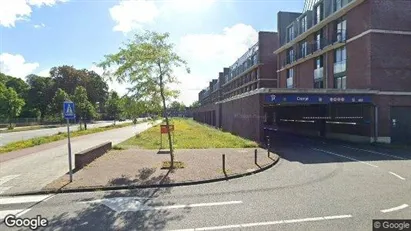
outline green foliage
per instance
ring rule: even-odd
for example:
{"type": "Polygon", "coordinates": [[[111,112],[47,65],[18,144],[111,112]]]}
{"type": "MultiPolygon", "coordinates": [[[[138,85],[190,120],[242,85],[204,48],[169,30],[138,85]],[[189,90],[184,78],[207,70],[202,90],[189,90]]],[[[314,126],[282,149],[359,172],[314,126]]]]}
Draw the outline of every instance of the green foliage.
{"type": "Polygon", "coordinates": [[[75,105],[76,114],[85,124],[87,119],[88,120],[92,119],[96,116],[96,112],[94,107],[88,99],[87,92],[85,88],[81,86],[77,86],[75,90],[73,98],[75,105]]]}
{"type": "Polygon", "coordinates": [[[70,95],[74,94],[77,86],[81,86],[85,88],[88,96],[88,100],[94,105],[98,102],[104,105],[105,102],[108,96],[108,86],[102,77],[93,71],[89,71],[85,69],[80,70],[76,69],[72,66],[62,65],[64,66],[54,67],[50,70],[51,77],[56,83],[56,87],[60,88],[70,95]]]}
{"type": "Polygon", "coordinates": [[[195,101],[189,106],[192,108],[196,108],[202,105],[200,103],[199,101],[195,101]]]}
{"type": "Polygon", "coordinates": [[[121,100],[117,93],[115,91],[111,91],[113,92],[110,92],[110,95],[107,101],[106,110],[107,113],[109,117],[115,119],[113,120],[118,120],[120,115],[122,111],[121,102],[121,100]]]}
{"type": "Polygon", "coordinates": [[[10,123],[10,128],[11,126],[11,120],[17,116],[21,113],[21,110],[25,103],[23,99],[19,97],[19,96],[16,91],[12,88],[7,88],[2,84],[0,84],[0,114],[8,119],[10,123]]]}
{"type": "Polygon", "coordinates": [[[63,106],[64,101],[69,100],[70,100],[70,98],[68,94],[63,90],[60,88],[58,88],[53,98],[49,108],[49,112],[54,115],[58,118],[62,118],[62,114],[63,106]]]}
{"type": "Polygon", "coordinates": [[[173,73],[173,68],[183,66],[189,71],[184,60],[179,57],[173,50],[173,44],[168,43],[169,33],[162,34],[154,32],[147,31],[142,34],[136,34],[133,39],[128,42],[118,53],[106,55],[104,61],[97,65],[105,70],[105,77],[113,78],[120,82],[127,82],[130,86],[129,91],[135,98],[147,105],[147,109],[157,113],[165,110],[164,105],[161,105],[162,101],[161,92],[166,99],[175,98],[179,92],[169,88],[168,86],[173,83],[179,83],[173,73]],[[162,111],[158,110],[163,106],[162,111]]]}
{"type": "MultiPolygon", "coordinates": [[[[144,33],[135,35],[133,39],[128,42],[118,53],[106,55],[105,60],[97,65],[105,70],[105,76],[113,77],[120,82],[126,82],[130,84],[129,92],[135,97],[146,104],[148,109],[158,113],[162,105],[161,114],[165,116],[167,125],[168,123],[166,101],[177,96],[179,92],[170,88],[169,86],[178,82],[176,77],[173,73],[175,67],[185,66],[187,72],[190,72],[186,62],[174,52],[174,45],[168,42],[169,33],[160,33],[148,31],[144,33]],[[109,71],[113,67],[117,69],[114,71],[109,71]]],[[[171,161],[173,162],[173,147],[171,141],[169,144],[171,161]]],[[[172,136],[169,131],[168,136],[172,136]]]]}
{"type": "Polygon", "coordinates": [[[48,77],[42,77],[35,75],[27,75],[27,81],[30,87],[28,94],[28,98],[27,102],[31,107],[32,109],[36,109],[40,112],[40,116],[42,120],[46,117],[47,113],[48,107],[52,102],[52,100],[55,94],[55,83],[53,79],[48,77]]]}
{"type": "MultiPolygon", "coordinates": [[[[211,127],[200,124],[192,120],[186,119],[172,119],[171,123],[175,125],[174,142],[175,147],[179,149],[190,149],[213,148],[245,148],[258,147],[258,144],[253,141],[242,138],[231,134],[227,132],[223,132],[211,127]]],[[[160,136],[159,138],[160,129],[159,124],[141,133],[137,137],[133,137],[118,145],[125,147],[131,147],[136,146],[149,149],[158,149],[160,146],[160,136]]],[[[163,147],[168,148],[168,138],[163,135],[163,147]]]]}
{"type": "Polygon", "coordinates": [[[183,104],[185,103],[180,103],[177,101],[173,101],[170,105],[171,106],[169,108],[173,111],[180,112],[185,111],[185,107],[187,107],[183,104]]]}

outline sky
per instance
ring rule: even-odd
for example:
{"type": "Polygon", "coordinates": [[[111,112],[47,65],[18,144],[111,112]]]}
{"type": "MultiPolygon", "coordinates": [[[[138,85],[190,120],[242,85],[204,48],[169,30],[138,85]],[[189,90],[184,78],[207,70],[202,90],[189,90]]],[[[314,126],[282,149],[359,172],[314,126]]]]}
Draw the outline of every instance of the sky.
{"type": "MultiPolygon", "coordinates": [[[[174,87],[182,92],[177,100],[188,105],[198,99],[198,92],[208,86],[209,81],[218,77],[218,73],[230,66],[257,41],[257,31],[277,31],[277,11],[301,12],[303,8],[304,0],[157,0],[153,1],[135,0],[0,0],[0,71],[6,74],[24,79],[29,73],[48,77],[50,68],[61,65],[69,65],[79,69],[86,68],[102,75],[102,69],[95,66],[95,63],[102,61],[105,55],[117,52],[122,45],[134,34],[146,30],[170,33],[170,40],[174,45],[175,52],[187,61],[191,71],[190,75],[182,69],[176,69],[175,73],[180,83],[174,87]]],[[[126,85],[115,82],[109,82],[109,87],[122,95],[126,93],[126,85]]]]}

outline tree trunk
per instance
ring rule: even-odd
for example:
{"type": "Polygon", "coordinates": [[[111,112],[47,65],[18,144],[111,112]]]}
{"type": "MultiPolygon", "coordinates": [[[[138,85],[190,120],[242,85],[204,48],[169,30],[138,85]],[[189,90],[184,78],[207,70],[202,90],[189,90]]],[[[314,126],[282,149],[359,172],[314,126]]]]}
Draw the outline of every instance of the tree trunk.
{"type": "Polygon", "coordinates": [[[164,93],[163,83],[163,79],[161,75],[160,78],[160,91],[162,99],[163,105],[163,109],[166,122],[168,136],[170,151],[170,160],[171,162],[170,169],[173,169],[174,167],[174,163],[173,146],[171,137],[171,133],[169,127],[169,121],[167,113],[166,103],[164,93]]]}
{"type": "Polygon", "coordinates": [[[85,116],[83,117],[84,129],[87,130],[86,116],[85,118],[85,116]]]}

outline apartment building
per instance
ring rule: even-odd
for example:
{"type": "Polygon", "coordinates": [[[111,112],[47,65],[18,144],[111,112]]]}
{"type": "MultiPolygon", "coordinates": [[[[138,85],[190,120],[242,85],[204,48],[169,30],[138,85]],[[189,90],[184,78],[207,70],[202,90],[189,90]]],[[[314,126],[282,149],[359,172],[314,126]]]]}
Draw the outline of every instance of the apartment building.
{"type": "Polygon", "coordinates": [[[222,72],[218,73],[218,77],[210,81],[209,85],[199,93],[199,101],[202,106],[194,111],[193,116],[195,120],[253,139],[260,139],[260,120],[255,120],[249,116],[247,125],[244,124],[244,110],[249,109],[250,113],[257,111],[262,110],[262,102],[251,97],[256,93],[258,89],[265,88],[275,88],[278,86],[277,77],[277,57],[271,53],[279,47],[278,34],[274,32],[268,32],[262,31],[258,33],[258,42],[252,46],[240,57],[231,66],[224,68],[222,72]],[[251,103],[244,103],[249,100],[251,103]]]}
{"type": "Polygon", "coordinates": [[[278,56],[278,65],[279,87],[288,89],[292,92],[305,93],[301,98],[311,96],[308,100],[323,99],[323,102],[308,106],[297,106],[279,109],[284,114],[289,114],[293,111],[294,116],[285,116],[290,127],[302,127],[294,124],[296,110],[304,111],[298,118],[315,118],[308,122],[301,121],[308,129],[329,137],[357,140],[377,141],[390,143],[392,141],[407,142],[407,136],[411,136],[411,117],[407,116],[411,113],[411,1],[407,0],[306,0],[303,13],[287,12],[278,12],[278,27],[280,38],[280,48],[273,53],[278,56]],[[359,103],[354,99],[363,99],[359,103]],[[306,112],[312,110],[317,112],[306,112]]]}
{"type": "MultiPolygon", "coordinates": [[[[205,110],[209,115],[197,114],[198,120],[259,141],[271,130],[275,129],[315,136],[365,142],[397,142],[406,143],[411,142],[411,89],[411,0],[306,0],[302,12],[278,12],[277,17],[277,38],[270,38],[273,46],[278,45],[269,55],[265,49],[266,60],[276,61],[276,69],[269,65],[256,65],[252,62],[247,67],[241,67],[243,57],[236,63],[219,74],[216,97],[206,98],[204,92],[199,101],[204,103],[200,110],[205,110]],[[250,131],[240,133],[236,123],[250,131]],[[214,108],[206,105],[220,105],[214,108]],[[266,77],[270,81],[263,81],[266,77]]],[[[252,57],[253,50],[261,50],[261,44],[258,49],[252,49],[246,57],[252,57]]],[[[258,62],[269,63],[262,60],[261,53],[258,62]]]]}

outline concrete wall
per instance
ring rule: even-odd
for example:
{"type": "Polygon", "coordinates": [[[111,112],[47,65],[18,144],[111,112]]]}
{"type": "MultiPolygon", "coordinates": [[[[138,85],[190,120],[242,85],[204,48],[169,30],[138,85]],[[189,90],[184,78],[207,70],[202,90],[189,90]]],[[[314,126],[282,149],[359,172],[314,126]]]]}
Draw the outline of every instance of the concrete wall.
{"type": "Polygon", "coordinates": [[[76,171],[81,169],[92,162],[92,161],[101,156],[107,152],[112,148],[112,144],[111,142],[107,142],[100,145],[96,146],[75,154],[75,169],[76,171]]]}

